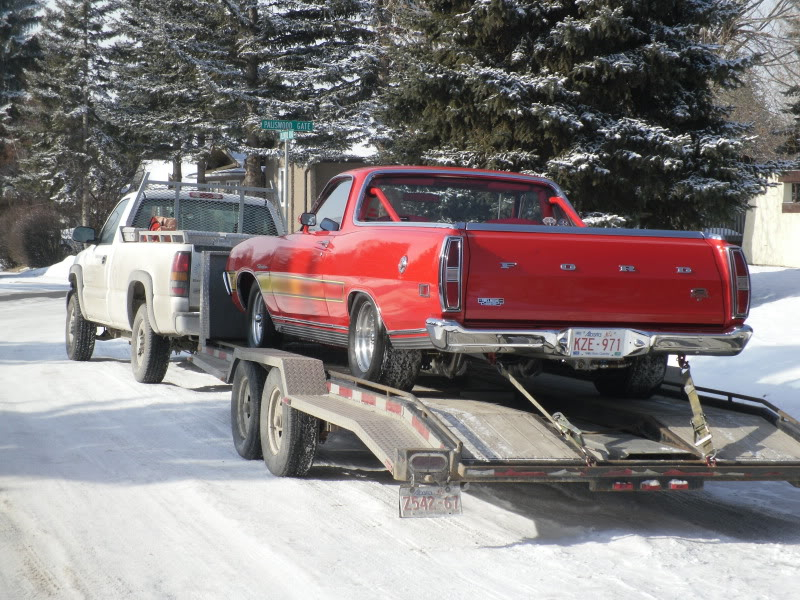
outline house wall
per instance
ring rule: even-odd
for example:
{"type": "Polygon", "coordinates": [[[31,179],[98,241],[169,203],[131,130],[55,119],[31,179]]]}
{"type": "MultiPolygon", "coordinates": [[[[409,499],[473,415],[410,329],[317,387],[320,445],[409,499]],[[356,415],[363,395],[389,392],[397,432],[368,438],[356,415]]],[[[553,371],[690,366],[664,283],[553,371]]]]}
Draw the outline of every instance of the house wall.
{"type": "Polygon", "coordinates": [[[791,181],[785,181],[786,177],[782,177],[783,182],[776,179],[777,185],[768,189],[765,194],[751,201],[752,209],[748,211],[744,230],[743,248],[749,264],[800,268],[800,212],[795,212],[800,206],[791,202],[791,181]]]}

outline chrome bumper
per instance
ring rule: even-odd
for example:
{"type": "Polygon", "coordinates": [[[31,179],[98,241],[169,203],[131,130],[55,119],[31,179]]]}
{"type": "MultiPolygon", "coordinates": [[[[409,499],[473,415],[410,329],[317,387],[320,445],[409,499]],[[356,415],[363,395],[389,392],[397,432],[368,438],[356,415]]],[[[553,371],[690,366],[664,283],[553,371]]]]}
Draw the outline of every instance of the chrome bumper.
{"type": "MultiPolygon", "coordinates": [[[[514,353],[550,356],[554,358],[570,356],[571,330],[507,330],[467,329],[455,321],[431,318],[426,321],[426,327],[431,341],[435,348],[443,351],[457,353],[514,353]]],[[[753,333],[752,328],[743,324],[725,333],[711,334],[668,332],[652,332],[628,329],[635,339],[635,347],[625,356],[636,356],[650,353],[725,356],[735,356],[743,350],[753,333]]]]}

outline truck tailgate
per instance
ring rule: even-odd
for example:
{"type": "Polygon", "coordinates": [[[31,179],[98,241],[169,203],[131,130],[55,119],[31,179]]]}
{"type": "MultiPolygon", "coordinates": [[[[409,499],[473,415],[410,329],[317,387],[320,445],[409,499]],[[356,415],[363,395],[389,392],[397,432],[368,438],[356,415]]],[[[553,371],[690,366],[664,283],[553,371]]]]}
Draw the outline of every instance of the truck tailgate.
{"type": "Polygon", "coordinates": [[[654,236],[652,232],[626,230],[625,235],[595,229],[574,231],[543,227],[494,230],[484,224],[479,230],[467,228],[468,257],[465,297],[465,320],[473,322],[516,321],[520,324],[536,322],[562,322],[608,324],[701,325],[723,325],[726,321],[723,277],[717,266],[714,247],[699,234],[678,232],[668,237],[654,236]]]}

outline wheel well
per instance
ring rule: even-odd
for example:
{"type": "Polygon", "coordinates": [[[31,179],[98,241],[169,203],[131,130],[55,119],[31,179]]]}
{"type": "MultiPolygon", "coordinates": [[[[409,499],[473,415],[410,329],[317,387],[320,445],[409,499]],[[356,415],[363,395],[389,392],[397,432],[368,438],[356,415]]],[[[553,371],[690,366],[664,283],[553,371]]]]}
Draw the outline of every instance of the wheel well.
{"type": "MultiPolygon", "coordinates": [[[[348,297],[347,304],[347,311],[348,315],[352,315],[352,311],[356,304],[359,298],[363,296],[365,298],[370,298],[369,294],[362,291],[356,290],[357,291],[352,291],[348,297]]],[[[377,306],[373,299],[373,304],[377,306]]]]}
{"type": "Polygon", "coordinates": [[[255,281],[255,277],[249,273],[242,273],[237,284],[237,291],[241,303],[245,310],[249,309],[248,305],[250,292],[255,281]]]}
{"type": "Polygon", "coordinates": [[[146,293],[144,283],[137,281],[131,283],[131,287],[129,288],[128,301],[128,315],[129,325],[133,327],[133,321],[138,310],[141,305],[146,303],[146,293]]]}

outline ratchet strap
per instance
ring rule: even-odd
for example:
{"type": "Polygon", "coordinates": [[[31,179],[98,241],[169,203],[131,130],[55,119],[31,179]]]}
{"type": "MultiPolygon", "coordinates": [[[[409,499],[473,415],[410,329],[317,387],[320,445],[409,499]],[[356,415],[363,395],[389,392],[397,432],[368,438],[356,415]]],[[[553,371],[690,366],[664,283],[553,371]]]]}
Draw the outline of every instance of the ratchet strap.
{"type": "Polygon", "coordinates": [[[496,366],[501,374],[509,380],[534,406],[559,432],[562,436],[582,454],[587,465],[591,466],[596,463],[595,457],[591,454],[585,444],[582,431],[571,423],[562,413],[558,412],[551,415],[519,382],[499,361],[496,366]]]}
{"type": "Polygon", "coordinates": [[[683,387],[683,390],[688,398],[691,408],[693,416],[691,420],[694,436],[694,446],[702,453],[703,457],[709,465],[715,464],[717,451],[713,444],[712,434],[705,415],[704,415],[700,401],[690,373],[689,363],[683,355],[679,355],[678,359],[683,387]]]}

